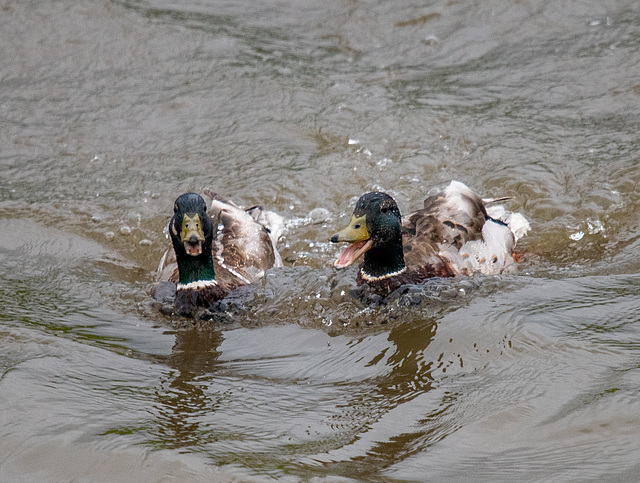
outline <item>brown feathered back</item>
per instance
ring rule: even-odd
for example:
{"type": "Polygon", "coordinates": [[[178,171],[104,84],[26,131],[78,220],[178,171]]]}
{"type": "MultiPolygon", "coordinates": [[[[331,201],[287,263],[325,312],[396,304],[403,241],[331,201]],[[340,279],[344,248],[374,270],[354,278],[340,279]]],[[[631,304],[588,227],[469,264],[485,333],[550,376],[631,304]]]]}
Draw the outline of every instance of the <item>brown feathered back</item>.
{"type": "Polygon", "coordinates": [[[424,208],[413,213],[403,222],[403,243],[405,259],[408,266],[421,266],[432,262],[433,258],[440,252],[440,246],[451,246],[459,249],[467,242],[481,238],[482,228],[487,217],[487,213],[482,199],[460,182],[452,182],[444,191],[429,197],[424,202],[424,208]]]}

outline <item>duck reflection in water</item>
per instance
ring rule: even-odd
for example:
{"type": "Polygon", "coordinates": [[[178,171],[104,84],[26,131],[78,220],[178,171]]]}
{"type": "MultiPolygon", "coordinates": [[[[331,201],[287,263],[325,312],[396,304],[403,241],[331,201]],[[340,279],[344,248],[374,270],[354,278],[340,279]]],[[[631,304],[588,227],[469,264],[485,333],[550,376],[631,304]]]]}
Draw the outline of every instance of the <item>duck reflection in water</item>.
{"type": "Polygon", "coordinates": [[[154,392],[157,400],[155,404],[155,424],[157,428],[157,439],[153,443],[163,448],[172,447],[176,448],[202,445],[216,440],[216,435],[203,426],[225,397],[225,391],[215,392],[212,388],[220,354],[218,348],[224,338],[219,330],[202,330],[192,329],[177,332],[174,347],[171,354],[163,361],[167,366],[167,372],[154,392]]]}

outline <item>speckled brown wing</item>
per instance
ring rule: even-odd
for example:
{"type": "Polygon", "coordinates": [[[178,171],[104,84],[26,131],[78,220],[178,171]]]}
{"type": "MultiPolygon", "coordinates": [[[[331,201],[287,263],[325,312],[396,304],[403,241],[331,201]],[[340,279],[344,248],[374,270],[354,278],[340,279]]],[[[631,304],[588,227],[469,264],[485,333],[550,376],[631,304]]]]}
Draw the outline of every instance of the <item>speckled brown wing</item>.
{"type": "Polygon", "coordinates": [[[168,281],[177,284],[179,280],[179,276],[176,255],[170,240],[168,246],[159,264],[157,271],[157,281],[168,281]]]}
{"type": "Polygon", "coordinates": [[[443,239],[442,227],[437,218],[421,210],[411,216],[404,222],[402,227],[403,247],[405,262],[409,267],[415,267],[422,266],[429,263],[434,256],[438,253],[438,247],[443,239]]]}
{"type": "Polygon", "coordinates": [[[413,213],[403,222],[403,241],[405,260],[408,266],[420,266],[439,263],[438,255],[443,247],[453,246],[458,249],[467,242],[481,237],[482,228],[487,216],[483,201],[463,184],[457,183],[461,186],[452,185],[443,192],[429,197],[424,201],[424,208],[413,213]]]}
{"type": "Polygon", "coordinates": [[[251,283],[263,277],[267,269],[277,265],[277,258],[267,231],[264,227],[256,222],[251,215],[236,206],[213,199],[210,214],[217,229],[217,235],[213,247],[213,260],[216,277],[221,285],[236,284],[239,280],[241,285],[251,283]]]}

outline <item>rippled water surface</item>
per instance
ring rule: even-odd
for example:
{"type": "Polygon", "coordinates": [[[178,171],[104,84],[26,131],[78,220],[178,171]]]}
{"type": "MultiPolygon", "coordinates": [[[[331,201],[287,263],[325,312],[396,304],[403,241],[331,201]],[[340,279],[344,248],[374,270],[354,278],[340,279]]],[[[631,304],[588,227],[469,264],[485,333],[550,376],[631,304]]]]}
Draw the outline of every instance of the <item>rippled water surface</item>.
{"type": "Polygon", "coordinates": [[[302,481],[317,477],[337,481],[513,481],[633,481],[640,472],[640,136],[640,8],[637,1],[529,2],[305,1],[132,0],[40,2],[0,1],[0,449],[0,481],[302,481]],[[522,212],[533,224],[517,274],[426,285],[384,307],[367,307],[349,294],[355,283],[354,268],[338,273],[331,267],[339,248],[328,243],[329,235],[345,224],[359,194],[376,188],[392,193],[404,213],[420,206],[428,191],[455,178],[487,197],[510,195],[509,208],[522,212]],[[279,244],[286,267],[269,271],[265,282],[237,296],[228,319],[182,330],[151,307],[150,286],[167,241],[163,232],[177,194],[209,186],[242,205],[261,204],[285,217],[288,226],[279,244]]]}

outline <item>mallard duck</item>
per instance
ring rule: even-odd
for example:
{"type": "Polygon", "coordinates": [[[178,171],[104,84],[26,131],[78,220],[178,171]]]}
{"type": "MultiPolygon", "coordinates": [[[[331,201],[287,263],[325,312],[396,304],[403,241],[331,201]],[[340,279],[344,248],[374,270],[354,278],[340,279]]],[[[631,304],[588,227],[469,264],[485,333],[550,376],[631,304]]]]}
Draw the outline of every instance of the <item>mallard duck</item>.
{"type": "Polygon", "coordinates": [[[219,197],[214,193],[207,191],[203,195],[211,199],[209,209],[202,195],[187,192],[175,199],[174,214],[169,223],[168,228],[172,246],[165,253],[158,268],[158,280],[175,284],[175,309],[179,315],[193,316],[199,308],[208,309],[234,289],[255,282],[264,276],[266,269],[282,266],[282,260],[275,246],[278,235],[256,220],[268,218],[272,221],[279,217],[275,213],[265,212],[258,207],[245,210],[219,197]]]}
{"type": "Polygon", "coordinates": [[[382,192],[367,193],[358,200],[348,227],[330,237],[331,242],[350,242],[350,246],[344,250],[334,264],[338,268],[346,268],[364,254],[357,278],[358,285],[366,284],[377,294],[387,294],[406,284],[416,284],[433,277],[451,277],[457,275],[469,275],[475,272],[490,274],[500,273],[514,263],[513,253],[517,239],[527,233],[529,225],[522,215],[504,211],[491,217],[487,211],[486,204],[507,199],[483,200],[461,182],[452,181],[444,191],[425,199],[423,208],[410,215],[403,224],[397,204],[392,197],[382,192]]]}

